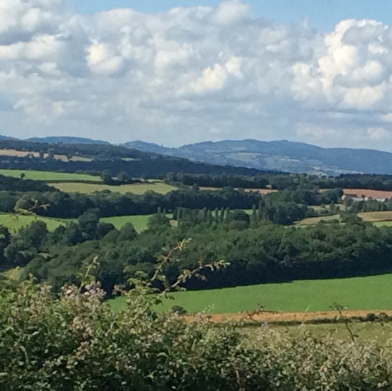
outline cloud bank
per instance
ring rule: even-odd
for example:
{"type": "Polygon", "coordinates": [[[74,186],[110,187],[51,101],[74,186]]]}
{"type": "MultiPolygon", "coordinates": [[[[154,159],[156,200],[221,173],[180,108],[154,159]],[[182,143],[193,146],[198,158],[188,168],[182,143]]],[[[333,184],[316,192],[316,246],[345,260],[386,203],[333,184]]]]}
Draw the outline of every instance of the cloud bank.
{"type": "Polygon", "coordinates": [[[143,14],[130,9],[118,9],[90,16],[77,15],[61,0],[1,0],[0,5],[0,133],[20,137],[51,135],[68,135],[98,138],[118,142],[140,139],[171,145],[230,138],[285,139],[309,142],[327,146],[373,147],[387,149],[392,136],[392,27],[373,20],[343,20],[329,33],[321,34],[306,22],[296,25],[278,25],[273,21],[253,17],[251,7],[240,0],[223,1],[218,7],[177,8],[161,14],[143,14]]]}

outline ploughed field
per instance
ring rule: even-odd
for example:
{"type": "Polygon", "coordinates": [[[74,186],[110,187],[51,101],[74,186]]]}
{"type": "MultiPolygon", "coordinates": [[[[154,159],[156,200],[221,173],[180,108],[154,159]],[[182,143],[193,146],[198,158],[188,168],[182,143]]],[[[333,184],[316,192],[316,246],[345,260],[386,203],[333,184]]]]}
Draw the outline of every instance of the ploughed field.
{"type": "Polygon", "coordinates": [[[373,190],[371,189],[343,189],[345,195],[347,196],[351,196],[359,198],[365,197],[370,197],[374,199],[387,199],[392,198],[392,191],[373,190]]]}
{"type": "MultiPolygon", "coordinates": [[[[269,311],[292,313],[300,313],[299,318],[303,318],[304,313],[332,311],[335,304],[345,306],[352,311],[360,310],[366,312],[387,311],[392,309],[392,274],[376,276],[344,279],[295,281],[290,283],[274,284],[264,284],[253,286],[246,286],[214,290],[177,292],[172,294],[173,300],[166,300],[158,309],[167,310],[175,306],[181,306],[190,314],[206,311],[212,314],[233,314],[245,311],[254,311],[262,308],[269,311]]],[[[126,298],[120,297],[110,301],[113,308],[121,309],[126,307],[126,298]]]]}

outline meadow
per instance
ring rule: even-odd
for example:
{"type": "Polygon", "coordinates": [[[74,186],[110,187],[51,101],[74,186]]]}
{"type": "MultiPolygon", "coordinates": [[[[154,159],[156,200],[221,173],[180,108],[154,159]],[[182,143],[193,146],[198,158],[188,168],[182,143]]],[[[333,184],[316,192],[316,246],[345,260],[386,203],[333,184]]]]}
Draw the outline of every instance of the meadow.
{"type": "MultiPolygon", "coordinates": [[[[392,226],[391,221],[392,223],[392,211],[382,211],[378,212],[368,212],[358,213],[358,215],[364,222],[368,222],[373,223],[377,226],[392,226]]],[[[316,224],[321,221],[328,222],[334,220],[340,220],[339,215],[329,215],[325,216],[322,216],[307,218],[297,222],[297,225],[311,225],[316,224]]]]}
{"type": "Polygon", "coordinates": [[[296,225],[313,225],[318,223],[322,221],[327,222],[329,222],[335,220],[340,220],[340,216],[338,215],[329,215],[325,216],[322,216],[306,218],[297,222],[296,225]]]}
{"type": "Polygon", "coordinates": [[[47,171],[21,170],[0,169],[0,175],[8,176],[11,177],[20,178],[22,173],[25,175],[25,179],[45,181],[45,182],[68,181],[82,182],[85,181],[101,181],[101,177],[86,174],[66,173],[47,171]]]}
{"type": "Polygon", "coordinates": [[[42,221],[46,223],[49,231],[54,231],[58,226],[66,224],[68,220],[65,220],[49,218],[39,216],[27,215],[2,214],[0,215],[0,224],[6,227],[12,231],[17,231],[21,228],[29,225],[35,221],[42,221]]]}
{"type": "MultiPolygon", "coordinates": [[[[48,231],[54,231],[57,227],[61,225],[65,225],[70,222],[77,220],[75,219],[57,219],[31,215],[0,214],[0,225],[4,225],[12,231],[17,231],[21,228],[29,225],[35,221],[42,221],[47,224],[48,231]]],[[[100,221],[113,224],[118,230],[124,225],[129,222],[133,224],[135,228],[138,232],[142,231],[147,228],[147,223],[150,216],[148,215],[143,215],[139,216],[126,216],[112,217],[102,218],[100,221]]]]}
{"type": "Polygon", "coordinates": [[[166,194],[171,191],[176,189],[175,187],[165,184],[161,182],[151,183],[133,184],[117,186],[113,186],[102,184],[94,184],[84,183],[73,182],[69,183],[63,183],[51,184],[62,192],[71,193],[77,193],[90,194],[96,192],[107,190],[118,193],[122,194],[131,193],[140,195],[144,194],[148,191],[153,191],[162,194],[166,194]]]}
{"type": "MultiPolygon", "coordinates": [[[[346,306],[351,310],[366,310],[370,312],[392,309],[392,275],[385,275],[346,279],[324,280],[296,281],[290,283],[274,284],[266,284],[214,290],[177,292],[172,294],[173,300],[165,300],[160,309],[166,310],[176,305],[183,307],[190,313],[196,313],[206,311],[215,314],[223,314],[238,313],[244,311],[254,311],[261,307],[269,311],[294,312],[302,312],[329,311],[335,303],[346,306]]],[[[110,301],[111,306],[116,309],[121,309],[125,307],[126,303],[125,299],[121,297],[110,301]]]]}
{"type": "MultiPolygon", "coordinates": [[[[22,157],[33,156],[37,158],[41,155],[38,152],[26,151],[11,149],[0,149],[0,156],[15,157],[22,157]]],[[[66,155],[55,154],[53,159],[60,160],[66,162],[71,160],[72,161],[91,162],[92,160],[93,159],[85,157],[79,156],[73,156],[69,159],[66,155]]],[[[44,158],[48,158],[48,154],[44,152],[44,158]]]]}
{"type": "Polygon", "coordinates": [[[138,232],[142,231],[147,228],[148,219],[150,218],[150,215],[141,215],[139,216],[122,216],[114,217],[102,218],[101,221],[104,222],[113,224],[117,229],[119,229],[127,223],[132,223],[138,232]]]}

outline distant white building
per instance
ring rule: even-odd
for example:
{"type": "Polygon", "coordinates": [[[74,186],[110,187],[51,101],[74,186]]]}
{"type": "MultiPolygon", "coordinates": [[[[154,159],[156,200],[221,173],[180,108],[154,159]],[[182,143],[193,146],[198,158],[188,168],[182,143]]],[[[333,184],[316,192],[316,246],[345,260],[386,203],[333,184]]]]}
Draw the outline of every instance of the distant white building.
{"type": "Polygon", "coordinates": [[[381,202],[384,202],[388,200],[388,198],[381,198],[363,197],[358,197],[357,194],[346,194],[342,196],[342,200],[350,199],[355,202],[368,201],[373,200],[381,202]]]}

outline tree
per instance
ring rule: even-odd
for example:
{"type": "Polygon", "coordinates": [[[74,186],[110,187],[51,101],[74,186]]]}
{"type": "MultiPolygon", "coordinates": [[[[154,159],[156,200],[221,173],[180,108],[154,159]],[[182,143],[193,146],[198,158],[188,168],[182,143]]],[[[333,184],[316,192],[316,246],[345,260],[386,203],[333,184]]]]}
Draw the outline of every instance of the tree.
{"type": "Polygon", "coordinates": [[[122,171],[117,175],[118,181],[122,183],[123,184],[127,184],[131,182],[131,178],[129,176],[126,172],[122,171]]]}
{"type": "Polygon", "coordinates": [[[104,184],[111,185],[112,185],[116,182],[113,179],[111,174],[109,170],[104,170],[101,174],[101,178],[104,184]]]}
{"type": "Polygon", "coordinates": [[[157,213],[157,214],[152,215],[148,220],[147,226],[148,230],[159,230],[163,228],[166,228],[171,226],[169,218],[165,215],[161,213],[157,213]]]}
{"type": "Polygon", "coordinates": [[[47,152],[47,159],[50,160],[54,160],[55,155],[54,154],[54,150],[53,148],[49,148],[47,152]]]}

